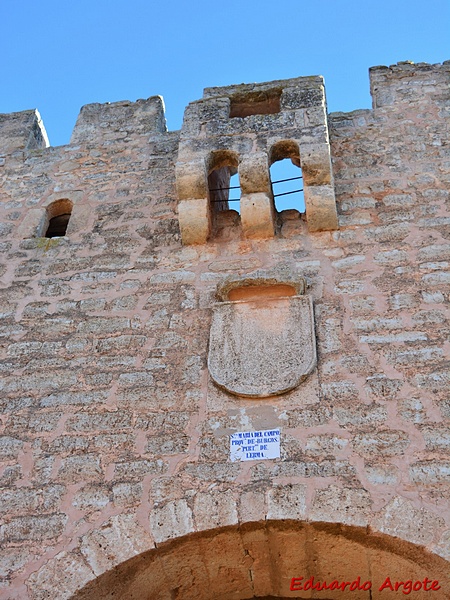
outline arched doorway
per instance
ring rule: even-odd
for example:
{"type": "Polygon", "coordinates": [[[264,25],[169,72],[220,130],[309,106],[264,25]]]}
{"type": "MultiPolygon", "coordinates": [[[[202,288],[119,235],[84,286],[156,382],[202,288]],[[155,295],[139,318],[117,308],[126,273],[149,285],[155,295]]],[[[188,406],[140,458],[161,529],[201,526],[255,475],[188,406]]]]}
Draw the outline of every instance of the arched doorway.
{"type": "Polygon", "coordinates": [[[229,600],[285,598],[319,598],[323,600],[386,600],[404,597],[439,600],[447,598],[450,590],[448,562],[411,543],[382,534],[371,532],[364,528],[325,523],[307,523],[292,521],[266,521],[222,528],[194,534],[167,542],[156,549],[144,553],[129,560],[91,582],[75,595],[71,600],[229,600]],[[409,585],[412,589],[410,595],[405,593],[409,585]]]}

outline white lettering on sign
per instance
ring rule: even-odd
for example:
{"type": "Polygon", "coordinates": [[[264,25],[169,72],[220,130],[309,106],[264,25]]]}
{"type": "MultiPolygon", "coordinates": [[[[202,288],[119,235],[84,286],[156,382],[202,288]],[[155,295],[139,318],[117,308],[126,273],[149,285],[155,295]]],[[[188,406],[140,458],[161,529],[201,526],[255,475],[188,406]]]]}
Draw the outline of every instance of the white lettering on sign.
{"type": "Polygon", "coordinates": [[[280,458],[280,429],[273,429],[254,432],[241,432],[235,433],[230,436],[230,457],[232,462],[252,460],[263,460],[280,458]]]}

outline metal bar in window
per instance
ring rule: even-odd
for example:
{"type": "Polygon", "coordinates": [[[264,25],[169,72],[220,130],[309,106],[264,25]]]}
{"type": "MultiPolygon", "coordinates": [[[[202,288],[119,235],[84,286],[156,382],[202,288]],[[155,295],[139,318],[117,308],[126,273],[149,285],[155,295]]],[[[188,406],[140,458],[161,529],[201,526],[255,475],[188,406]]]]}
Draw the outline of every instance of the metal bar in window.
{"type": "Polygon", "coordinates": [[[297,176],[299,177],[295,177],[281,180],[275,181],[273,181],[272,184],[282,183],[283,182],[295,180],[302,179],[302,176],[297,176]]]}
{"type": "Polygon", "coordinates": [[[293,194],[298,192],[302,192],[304,190],[302,189],[298,189],[300,190],[296,190],[282,193],[278,194],[274,194],[274,197],[278,197],[286,195],[293,194]]]}

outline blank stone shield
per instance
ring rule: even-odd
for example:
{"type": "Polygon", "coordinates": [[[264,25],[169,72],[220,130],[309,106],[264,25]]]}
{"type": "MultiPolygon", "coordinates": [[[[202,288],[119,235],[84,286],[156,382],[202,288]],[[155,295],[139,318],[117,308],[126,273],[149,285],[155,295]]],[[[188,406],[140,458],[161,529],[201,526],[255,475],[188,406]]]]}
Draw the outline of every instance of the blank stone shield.
{"type": "Polygon", "coordinates": [[[252,398],[279,395],[297,387],[316,366],[316,353],[312,299],[307,296],[291,296],[279,298],[267,298],[248,301],[222,302],[214,305],[209,344],[208,366],[211,377],[218,386],[235,395],[252,398]]]}

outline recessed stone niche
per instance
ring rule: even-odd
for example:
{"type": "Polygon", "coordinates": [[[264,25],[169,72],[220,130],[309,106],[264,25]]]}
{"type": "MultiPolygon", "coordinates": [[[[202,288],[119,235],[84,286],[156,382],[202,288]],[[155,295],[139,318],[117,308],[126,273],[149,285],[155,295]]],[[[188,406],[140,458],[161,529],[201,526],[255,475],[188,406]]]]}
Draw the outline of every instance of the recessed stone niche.
{"type": "Polygon", "coordinates": [[[209,372],[216,385],[233,395],[251,398],[261,398],[279,395],[298,387],[317,364],[312,299],[304,294],[306,287],[304,279],[281,281],[268,278],[255,277],[228,280],[219,287],[217,295],[219,302],[214,304],[210,336],[208,363],[209,372]]]}

